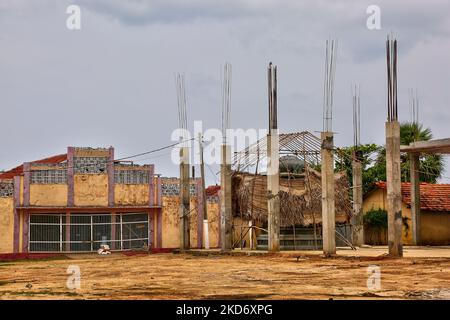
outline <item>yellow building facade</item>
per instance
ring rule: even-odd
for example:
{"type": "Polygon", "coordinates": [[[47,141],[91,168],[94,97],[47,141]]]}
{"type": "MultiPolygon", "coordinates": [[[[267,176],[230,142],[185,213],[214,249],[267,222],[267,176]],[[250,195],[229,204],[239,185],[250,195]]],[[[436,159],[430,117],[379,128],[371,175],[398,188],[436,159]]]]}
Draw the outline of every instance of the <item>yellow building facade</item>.
{"type": "MultiPolygon", "coordinates": [[[[114,161],[114,148],[82,148],[68,147],[67,153],[33,162],[29,162],[0,175],[0,253],[67,252],[94,252],[103,244],[109,245],[112,250],[152,250],[178,248],[179,180],[174,178],[164,178],[157,174],[153,165],[137,165],[127,162],[114,161]]],[[[210,224],[209,238],[211,247],[219,247],[219,209],[217,201],[202,198],[200,179],[191,179],[191,247],[201,247],[203,243],[203,220],[201,207],[202,201],[207,201],[208,217],[210,224]]]]}

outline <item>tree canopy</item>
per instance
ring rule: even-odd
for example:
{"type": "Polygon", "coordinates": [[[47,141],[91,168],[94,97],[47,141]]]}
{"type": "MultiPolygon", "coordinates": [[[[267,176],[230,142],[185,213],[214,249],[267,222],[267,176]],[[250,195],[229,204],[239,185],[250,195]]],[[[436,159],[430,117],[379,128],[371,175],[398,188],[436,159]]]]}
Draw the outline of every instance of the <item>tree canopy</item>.
{"type": "MultiPolygon", "coordinates": [[[[375,182],[380,181],[386,181],[386,147],[373,144],[358,145],[358,149],[362,157],[362,161],[363,195],[373,190],[375,182]]],[[[444,169],[444,163],[441,155],[437,154],[422,154],[419,159],[419,178],[420,182],[436,183],[441,176],[444,169]]],[[[406,122],[401,124],[400,129],[400,139],[402,145],[407,145],[415,141],[427,141],[433,138],[432,132],[430,128],[425,128],[420,124],[406,122]]],[[[340,159],[336,164],[336,170],[339,171],[345,170],[351,182],[352,180],[352,154],[355,150],[355,146],[338,149],[337,154],[340,159]]],[[[408,154],[401,154],[401,166],[402,182],[410,182],[410,166],[408,154]]]]}

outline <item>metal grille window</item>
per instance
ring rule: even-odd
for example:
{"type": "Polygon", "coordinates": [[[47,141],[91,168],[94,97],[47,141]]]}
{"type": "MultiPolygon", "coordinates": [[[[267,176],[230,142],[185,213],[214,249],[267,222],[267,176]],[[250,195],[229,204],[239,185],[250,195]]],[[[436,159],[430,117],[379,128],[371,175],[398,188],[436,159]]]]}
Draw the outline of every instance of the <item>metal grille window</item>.
{"type": "Polygon", "coordinates": [[[149,172],[144,170],[115,170],[115,183],[122,184],[148,184],[149,182],[149,172]]]}
{"type": "Polygon", "coordinates": [[[73,158],[74,168],[74,172],[77,173],[105,173],[106,171],[108,159],[107,157],[75,157],[73,158]]]}
{"type": "Polygon", "coordinates": [[[31,183],[34,184],[66,184],[67,182],[67,171],[65,170],[35,170],[31,171],[31,183]]]}
{"type": "Polygon", "coordinates": [[[30,215],[30,229],[29,252],[89,252],[96,251],[104,244],[109,245],[112,250],[145,249],[149,247],[150,232],[149,225],[149,215],[146,213],[124,213],[122,214],[116,214],[114,221],[112,214],[74,214],[70,215],[70,221],[67,223],[65,214],[34,214],[30,215]]]}

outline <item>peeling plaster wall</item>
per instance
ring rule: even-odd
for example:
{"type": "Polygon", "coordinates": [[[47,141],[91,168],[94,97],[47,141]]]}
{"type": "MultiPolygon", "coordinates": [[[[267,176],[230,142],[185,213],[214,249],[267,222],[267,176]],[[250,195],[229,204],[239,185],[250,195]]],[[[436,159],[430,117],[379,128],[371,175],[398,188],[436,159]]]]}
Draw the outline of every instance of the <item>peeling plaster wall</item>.
{"type": "MultiPolygon", "coordinates": [[[[180,201],[178,196],[162,196],[162,203],[163,207],[162,212],[162,248],[179,248],[179,231],[178,227],[179,217],[179,207],[180,201]]],[[[211,248],[218,247],[219,243],[219,204],[210,202],[208,200],[207,204],[209,228],[209,239],[211,248]]],[[[197,247],[198,224],[197,197],[191,197],[190,206],[191,210],[190,221],[190,243],[192,249],[197,247]]]]}
{"type": "Polygon", "coordinates": [[[108,176],[105,174],[74,174],[74,202],[75,206],[108,206],[108,176]]]}
{"type": "Polygon", "coordinates": [[[220,230],[219,226],[220,220],[220,207],[219,203],[215,202],[211,202],[207,201],[208,226],[209,234],[209,238],[210,248],[220,247],[219,246],[219,236],[220,230]]]}
{"type": "MultiPolygon", "coordinates": [[[[386,190],[376,189],[363,199],[363,212],[364,214],[373,209],[380,209],[387,210],[387,194],[386,190]]],[[[408,245],[412,245],[412,228],[411,213],[411,209],[409,208],[402,201],[402,217],[407,218],[407,227],[403,224],[402,236],[402,240],[403,244],[408,245]]]]}
{"type": "Polygon", "coordinates": [[[30,184],[30,206],[67,206],[67,195],[68,189],[67,185],[57,184],[30,184]]]}
{"type": "MultiPolygon", "coordinates": [[[[163,220],[162,221],[162,248],[179,248],[179,231],[178,227],[179,219],[179,210],[180,200],[178,196],[163,196],[162,199],[163,206],[162,213],[163,220]]],[[[197,248],[197,216],[198,218],[197,209],[197,202],[196,198],[191,197],[190,204],[191,213],[190,218],[190,244],[191,248],[197,248]]]]}
{"type": "Polygon", "coordinates": [[[421,235],[422,241],[428,245],[450,245],[450,212],[437,212],[421,211],[421,235]]]}
{"type": "Polygon", "coordinates": [[[162,248],[179,248],[178,233],[178,224],[179,220],[178,216],[179,204],[179,197],[175,196],[162,196],[162,207],[163,205],[162,214],[162,248]]]}
{"type": "Polygon", "coordinates": [[[149,184],[115,184],[115,205],[120,206],[127,206],[148,205],[149,203],[149,184]]]}
{"type": "Polygon", "coordinates": [[[2,197],[0,200],[0,253],[13,253],[14,216],[14,206],[13,197],[2,197]]]}

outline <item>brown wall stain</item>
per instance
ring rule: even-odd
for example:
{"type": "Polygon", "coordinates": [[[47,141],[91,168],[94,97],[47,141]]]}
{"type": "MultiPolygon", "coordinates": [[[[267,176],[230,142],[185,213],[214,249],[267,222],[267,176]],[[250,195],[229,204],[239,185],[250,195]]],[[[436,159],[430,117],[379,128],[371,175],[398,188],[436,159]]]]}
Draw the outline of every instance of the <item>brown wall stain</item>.
{"type": "MultiPolygon", "coordinates": [[[[450,213],[446,213],[423,211],[421,213],[421,231],[422,243],[428,245],[443,245],[450,244],[450,213]]],[[[369,194],[363,201],[363,212],[365,213],[373,209],[382,209],[386,210],[387,194],[386,190],[378,189],[369,194]]],[[[408,245],[412,245],[412,232],[411,209],[407,207],[403,201],[402,203],[402,216],[407,218],[407,227],[403,224],[403,232],[402,234],[403,244],[408,245]]],[[[387,237],[383,234],[381,238],[385,238],[387,237]]],[[[383,242],[382,244],[387,244],[383,242]]]]}
{"type": "Polygon", "coordinates": [[[30,184],[30,206],[67,206],[67,195],[68,189],[67,185],[59,184],[30,184]]]}
{"type": "Polygon", "coordinates": [[[14,206],[13,197],[6,198],[0,198],[0,253],[9,253],[13,252],[14,216],[14,206]]]}
{"type": "Polygon", "coordinates": [[[108,206],[108,176],[104,174],[74,174],[74,202],[75,206],[108,206]]]}
{"type": "Polygon", "coordinates": [[[134,184],[115,184],[115,204],[119,206],[127,206],[148,205],[149,203],[149,184],[132,185],[134,184]]]}

